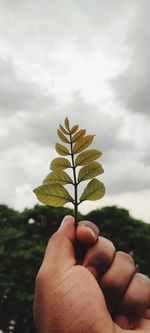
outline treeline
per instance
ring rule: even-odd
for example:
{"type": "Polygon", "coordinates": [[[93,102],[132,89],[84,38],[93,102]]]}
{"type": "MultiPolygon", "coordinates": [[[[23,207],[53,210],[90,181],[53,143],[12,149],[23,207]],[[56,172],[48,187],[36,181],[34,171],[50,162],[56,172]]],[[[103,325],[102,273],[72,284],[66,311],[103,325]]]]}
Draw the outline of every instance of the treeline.
{"type": "MultiPolygon", "coordinates": [[[[32,308],[34,289],[35,277],[41,263],[47,242],[50,237],[58,228],[63,218],[67,214],[72,214],[71,209],[61,208],[56,208],[36,205],[33,209],[26,209],[21,213],[14,210],[4,205],[0,205],[0,330],[6,333],[12,332],[17,333],[35,333],[32,317],[32,308]]],[[[85,216],[80,214],[79,219],[87,219],[93,222],[99,227],[101,235],[110,239],[114,242],[117,250],[121,250],[126,252],[133,256],[137,266],[137,270],[147,275],[150,275],[150,270],[148,258],[149,254],[150,232],[150,226],[141,221],[133,219],[129,214],[127,210],[112,206],[93,211],[85,216]]]]}

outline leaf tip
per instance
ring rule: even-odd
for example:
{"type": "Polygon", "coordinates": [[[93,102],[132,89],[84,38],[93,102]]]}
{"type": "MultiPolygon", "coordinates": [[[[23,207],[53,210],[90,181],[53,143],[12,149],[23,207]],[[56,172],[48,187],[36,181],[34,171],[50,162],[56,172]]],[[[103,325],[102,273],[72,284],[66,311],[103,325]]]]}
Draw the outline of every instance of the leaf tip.
{"type": "Polygon", "coordinates": [[[66,117],[64,123],[67,130],[68,131],[70,132],[70,128],[69,121],[68,117],[66,117]]]}

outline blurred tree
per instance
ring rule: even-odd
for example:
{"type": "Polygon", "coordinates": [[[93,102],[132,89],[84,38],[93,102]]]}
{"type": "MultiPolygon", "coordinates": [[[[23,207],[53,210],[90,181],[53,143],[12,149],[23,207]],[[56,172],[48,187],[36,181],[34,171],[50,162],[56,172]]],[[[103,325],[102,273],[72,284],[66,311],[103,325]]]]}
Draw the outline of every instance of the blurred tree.
{"type": "MultiPolygon", "coordinates": [[[[34,289],[35,277],[41,263],[47,242],[50,237],[58,228],[64,216],[73,212],[69,209],[63,208],[56,208],[36,205],[33,209],[26,209],[21,213],[9,208],[4,205],[0,205],[0,271],[0,330],[6,333],[14,332],[15,333],[35,333],[32,317],[32,309],[34,289]]],[[[115,244],[116,248],[127,252],[133,254],[139,270],[148,275],[150,274],[150,269],[148,266],[148,248],[150,237],[150,229],[149,225],[131,218],[128,211],[114,207],[106,207],[100,210],[96,210],[84,217],[80,214],[79,219],[88,219],[95,223],[99,227],[101,235],[105,236],[112,240],[115,244]]]]}

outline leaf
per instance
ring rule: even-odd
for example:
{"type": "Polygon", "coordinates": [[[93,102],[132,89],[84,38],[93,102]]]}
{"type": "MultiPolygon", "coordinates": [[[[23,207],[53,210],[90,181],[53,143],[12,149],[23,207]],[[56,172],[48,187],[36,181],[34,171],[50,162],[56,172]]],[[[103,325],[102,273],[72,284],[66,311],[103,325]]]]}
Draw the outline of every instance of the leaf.
{"type": "Polygon", "coordinates": [[[56,158],[51,162],[50,167],[51,170],[61,170],[66,169],[71,167],[71,165],[70,161],[65,158],[59,157],[61,158],[56,158]]]}
{"type": "Polygon", "coordinates": [[[69,143],[69,141],[62,132],[58,129],[57,132],[58,135],[61,140],[66,143],[69,143]]]}
{"type": "Polygon", "coordinates": [[[73,143],[77,141],[85,135],[86,131],[85,129],[82,129],[80,130],[73,136],[72,141],[73,143]]]}
{"type": "Polygon", "coordinates": [[[73,153],[78,153],[82,151],[88,147],[92,142],[94,137],[94,135],[88,135],[82,138],[74,144],[73,151],[73,153]]]}
{"type": "Polygon", "coordinates": [[[59,171],[54,171],[48,174],[46,178],[44,179],[43,184],[48,184],[54,182],[55,182],[59,183],[63,185],[66,184],[73,183],[73,182],[70,176],[65,172],[61,170],[57,170],[59,171]]]}
{"type": "Polygon", "coordinates": [[[66,128],[70,133],[70,130],[69,121],[67,117],[66,116],[64,123],[66,128]]]}
{"type": "Polygon", "coordinates": [[[69,193],[68,192],[61,184],[53,183],[52,184],[46,185],[42,185],[34,189],[34,194],[35,193],[38,199],[38,200],[47,205],[53,206],[56,207],[62,206],[68,202],[73,202],[73,200],[69,193]]]}
{"type": "Polygon", "coordinates": [[[70,131],[71,134],[74,134],[78,129],[78,125],[74,125],[70,131]]]}
{"type": "Polygon", "coordinates": [[[70,153],[68,149],[64,146],[58,143],[56,143],[55,148],[58,154],[63,155],[61,156],[70,155],[70,153]]]}
{"type": "Polygon", "coordinates": [[[91,180],[86,187],[83,192],[80,198],[80,202],[84,201],[85,200],[93,200],[91,201],[97,200],[103,197],[105,193],[105,188],[103,183],[98,180],[94,178],[94,179],[91,180]]]}
{"type": "Polygon", "coordinates": [[[75,160],[75,164],[76,166],[81,165],[87,164],[88,163],[99,158],[102,154],[99,150],[93,149],[89,150],[88,150],[84,152],[83,152],[77,156],[75,160]]]}
{"type": "Polygon", "coordinates": [[[100,163],[93,161],[95,162],[92,162],[81,168],[79,172],[78,178],[78,182],[80,182],[84,180],[90,179],[99,175],[100,173],[101,175],[104,171],[100,163]]]}
{"type": "Polygon", "coordinates": [[[68,135],[69,134],[64,127],[60,124],[59,126],[61,130],[63,133],[68,135]]]}

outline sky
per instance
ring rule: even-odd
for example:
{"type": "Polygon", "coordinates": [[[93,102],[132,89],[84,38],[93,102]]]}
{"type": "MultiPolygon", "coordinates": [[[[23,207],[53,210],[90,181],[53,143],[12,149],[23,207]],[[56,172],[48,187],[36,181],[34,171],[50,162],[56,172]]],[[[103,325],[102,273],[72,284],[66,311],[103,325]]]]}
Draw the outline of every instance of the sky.
{"type": "Polygon", "coordinates": [[[149,64],[150,54],[150,27],[149,22],[150,2],[146,0],[104,0],[54,0],[11,0],[0,0],[0,162],[0,202],[21,211],[26,207],[33,207],[38,202],[32,190],[42,183],[49,170],[49,165],[53,158],[58,157],[54,149],[54,145],[57,140],[57,129],[67,115],[72,126],[77,123],[79,127],[87,129],[87,134],[95,134],[93,146],[104,153],[100,159],[105,171],[98,179],[105,183],[106,193],[104,198],[95,202],[85,201],[79,208],[83,214],[93,209],[114,205],[128,209],[133,217],[150,223],[150,90],[150,68],[149,64]]]}

